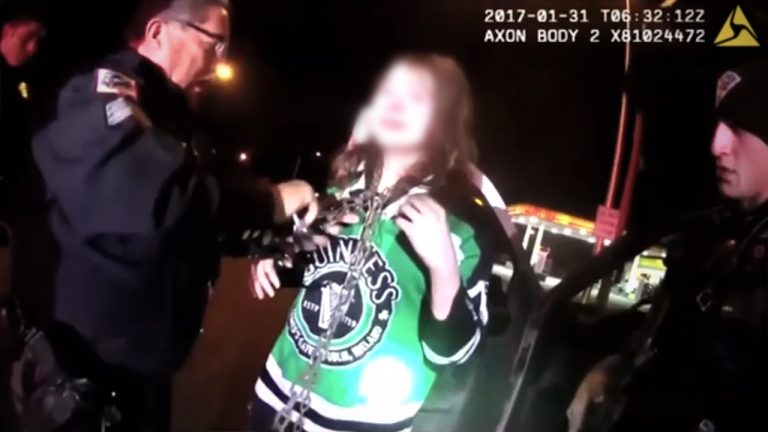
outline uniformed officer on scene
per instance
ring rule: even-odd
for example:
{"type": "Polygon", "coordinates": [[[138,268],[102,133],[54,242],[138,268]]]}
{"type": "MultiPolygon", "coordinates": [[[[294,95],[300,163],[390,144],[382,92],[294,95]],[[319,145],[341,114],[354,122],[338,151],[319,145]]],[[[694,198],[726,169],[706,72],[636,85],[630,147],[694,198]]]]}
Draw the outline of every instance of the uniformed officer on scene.
{"type": "MultiPolygon", "coordinates": [[[[29,99],[31,91],[25,78],[26,73],[25,68],[38,51],[39,44],[45,33],[44,15],[45,10],[40,2],[35,0],[0,0],[0,303],[10,287],[10,263],[14,260],[8,259],[3,262],[2,251],[10,248],[11,232],[16,236],[20,220],[18,210],[23,193],[22,178],[26,170],[32,165],[30,145],[33,124],[29,99]]],[[[11,392],[9,385],[10,364],[7,360],[0,358],[0,430],[15,430],[11,392]]],[[[2,326],[0,323],[0,357],[3,350],[2,326]]]]}
{"type": "Polygon", "coordinates": [[[44,9],[40,2],[35,0],[0,0],[0,123],[2,127],[0,131],[0,218],[9,222],[12,191],[18,187],[22,171],[30,164],[29,150],[32,128],[28,103],[30,89],[24,78],[23,68],[36,54],[46,29],[44,22],[44,9]]]}
{"type": "Polygon", "coordinates": [[[648,318],[660,317],[657,330],[650,326],[640,334],[635,349],[608,358],[592,370],[582,382],[568,410],[570,430],[607,430],[590,421],[619,418],[611,430],[620,431],[768,431],[768,256],[768,62],[762,59],[725,72],[719,79],[716,98],[718,121],[711,148],[716,164],[720,192],[734,204],[709,213],[704,228],[674,236],[668,245],[667,275],[648,318]],[[589,416],[612,404],[609,415],[589,416]]]}
{"type": "MultiPolygon", "coordinates": [[[[50,310],[38,311],[35,325],[45,327],[61,370],[70,378],[88,378],[109,410],[93,409],[76,412],[59,430],[98,430],[105,421],[113,426],[110,430],[169,430],[170,378],[187,357],[201,327],[209,289],[216,276],[220,258],[218,239],[224,231],[250,226],[264,226],[308,207],[307,219],[316,213],[315,193],[309,185],[298,180],[264,188],[255,182],[209,176],[196,157],[195,127],[187,98],[188,92],[209,77],[226,50],[230,31],[230,12],[226,0],[144,0],[131,27],[129,49],[106,58],[97,69],[72,79],[59,94],[57,117],[33,139],[34,158],[45,182],[48,218],[57,257],[51,268],[53,276],[50,310]]],[[[34,365],[22,365],[22,387],[34,392],[34,365]]],[[[62,409],[53,415],[60,421],[62,409]]]]}

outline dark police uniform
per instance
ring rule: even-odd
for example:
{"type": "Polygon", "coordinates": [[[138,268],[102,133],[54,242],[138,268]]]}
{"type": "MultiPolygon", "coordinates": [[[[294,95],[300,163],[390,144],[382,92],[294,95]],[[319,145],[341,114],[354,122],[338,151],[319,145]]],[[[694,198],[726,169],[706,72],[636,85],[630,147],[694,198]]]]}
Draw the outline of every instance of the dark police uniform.
{"type": "Polygon", "coordinates": [[[613,430],[620,431],[668,430],[673,431],[768,431],[768,317],[768,202],[749,212],[738,210],[728,212],[706,231],[681,237],[668,249],[668,269],[664,289],[669,297],[666,314],[657,333],[653,357],[637,373],[629,387],[629,402],[620,421],[613,430]]]}
{"type": "MultiPolygon", "coordinates": [[[[27,196],[32,182],[27,181],[26,175],[33,164],[30,147],[32,124],[27,89],[19,69],[8,64],[4,56],[0,54],[0,253],[10,251],[14,256],[5,263],[0,263],[0,301],[8,293],[6,283],[16,276],[17,272],[10,272],[10,264],[19,262],[17,255],[21,238],[27,238],[24,227],[28,226],[25,220],[19,217],[22,205],[27,203],[23,198],[27,196]],[[11,239],[14,243],[11,249],[11,239]]],[[[19,428],[13,421],[13,407],[9,379],[11,371],[11,363],[2,357],[3,351],[0,347],[0,404],[0,430],[15,430],[19,428]]],[[[4,335],[0,335],[0,346],[5,342],[4,335]]]]}
{"type": "Polygon", "coordinates": [[[18,185],[22,167],[26,166],[24,157],[29,147],[31,126],[27,96],[27,88],[22,86],[23,81],[18,69],[7,64],[4,57],[0,54],[0,212],[0,218],[8,218],[11,204],[12,192],[18,185]]]}
{"type": "MultiPolygon", "coordinates": [[[[45,182],[50,227],[54,235],[58,258],[54,264],[54,299],[51,310],[46,313],[50,335],[62,365],[72,376],[87,376],[117,393],[117,404],[131,430],[135,422],[151,422],[140,405],[148,403],[143,383],[162,383],[184,362],[200,330],[210,284],[217,275],[220,256],[217,241],[221,226],[236,223],[263,224],[273,216],[272,196],[268,189],[246,182],[235,187],[206,173],[196,157],[193,117],[183,90],[169,80],[159,67],[131,50],[107,58],[95,71],[72,79],[61,92],[56,119],[33,140],[34,157],[45,182]]],[[[158,429],[167,428],[167,419],[153,422],[158,429]]]]}

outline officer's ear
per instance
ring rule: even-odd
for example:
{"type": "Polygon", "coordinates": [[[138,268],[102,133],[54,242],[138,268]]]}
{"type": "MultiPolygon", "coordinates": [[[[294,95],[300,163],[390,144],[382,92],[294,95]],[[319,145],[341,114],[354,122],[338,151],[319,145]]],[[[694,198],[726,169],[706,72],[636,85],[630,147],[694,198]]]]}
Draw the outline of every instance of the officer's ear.
{"type": "Polygon", "coordinates": [[[158,18],[150,19],[145,28],[145,41],[151,43],[155,48],[159,48],[162,44],[162,38],[163,34],[166,30],[166,22],[158,18]]]}

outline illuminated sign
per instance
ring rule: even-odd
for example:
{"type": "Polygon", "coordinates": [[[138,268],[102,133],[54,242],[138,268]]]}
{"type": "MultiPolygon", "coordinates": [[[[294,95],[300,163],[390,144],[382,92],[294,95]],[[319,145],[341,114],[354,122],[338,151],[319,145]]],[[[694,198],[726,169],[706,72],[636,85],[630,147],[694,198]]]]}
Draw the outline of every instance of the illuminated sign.
{"type": "Polygon", "coordinates": [[[512,217],[519,216],[538,219],[540,221],[548,222],[560,225],[577,230],[582,234],[593,234],[595,227],[595,222],[564,213],[555,211],[548,209],[527,204],[510,205],[507,209],[508,214],[512,217]]]}

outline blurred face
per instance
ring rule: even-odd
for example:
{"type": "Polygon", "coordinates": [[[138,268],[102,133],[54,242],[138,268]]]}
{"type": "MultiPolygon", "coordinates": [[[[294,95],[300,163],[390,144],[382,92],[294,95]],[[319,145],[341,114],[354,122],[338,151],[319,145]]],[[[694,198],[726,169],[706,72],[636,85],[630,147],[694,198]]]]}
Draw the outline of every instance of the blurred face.
{"type": "Polygon", "coordinates": [[[224,50],[229,40],[230,32],[230,20],[228,11],[224,8],[216,6],[209,6],[205,14],[205,18],[199,22],[169,21],[166,29],[163,47],[164,55],[167,59],[167,71],[172,81],[184,88],[188,88],[193,84],[210,79],[213,75],[217,63],[225,55],[224,50]]]}
{"type": "Polygon", "coordinates": [[[435,81],[428,71],[405,63],[399,63],[391,67],[384,77],[372,98],[368,113],[369,117],[371,138],[386,151],[407,152],[414,152],[422,150],[429,134],[433,120],[435,108],[435,81]]]}
{"type": "Polygon", "coordinates": [[[752,208],[768,200],[768,145],[758,137],[746,131],[731,126],[721,121],[717,127],[711,148],[712,152],[716,159],[719,188],[726,197],[740,201],[745,208],[752,208]]]}
{"type": "Polygon", "coordinates": [[[2,39],[0,42],[0,49],[7,63],[12,66],[17,67],[22,65],[28,61],[36,54],[40,42],[44,35],[45,29],[41,23],[34,21],[13,21],[4,25],[2,29],[2,39]]]}

